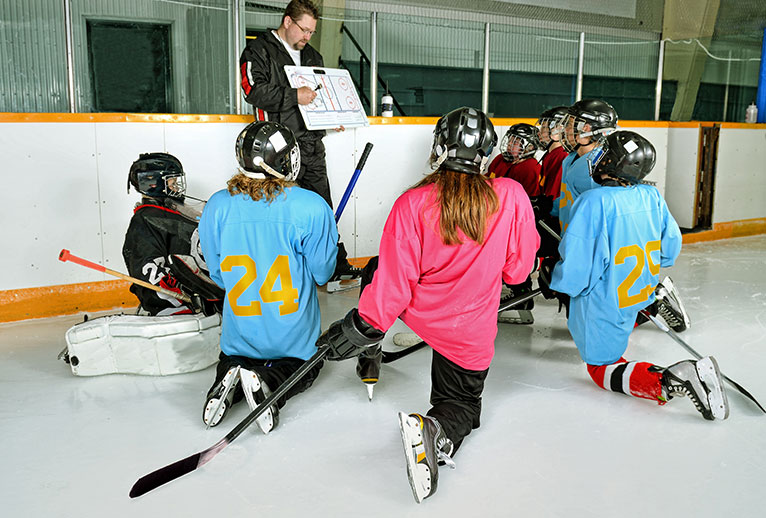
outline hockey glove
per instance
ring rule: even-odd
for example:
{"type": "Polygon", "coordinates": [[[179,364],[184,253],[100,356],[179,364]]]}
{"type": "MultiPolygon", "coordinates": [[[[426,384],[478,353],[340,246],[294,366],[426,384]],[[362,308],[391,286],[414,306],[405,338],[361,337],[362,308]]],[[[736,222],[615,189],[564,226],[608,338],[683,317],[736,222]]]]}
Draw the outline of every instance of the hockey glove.
{"type": "Polygon", "coordinates": [[[344,318],[333,323],[318,339],[317,346],[329,345],[330,350],[326,359],[333,361],[339,361],[358,356],[362,352],[368,348],[377,344],[382,340],[385,334],[367,323],[358,315],[358,310],[354,307],[344,318]]]}

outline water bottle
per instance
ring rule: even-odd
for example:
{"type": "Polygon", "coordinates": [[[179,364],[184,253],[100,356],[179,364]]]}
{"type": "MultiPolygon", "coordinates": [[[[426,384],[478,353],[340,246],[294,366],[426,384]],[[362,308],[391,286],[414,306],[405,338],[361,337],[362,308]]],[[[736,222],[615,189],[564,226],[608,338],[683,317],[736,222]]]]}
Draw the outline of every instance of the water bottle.
{"type": "Polygon", "coordinates": [[[393,117],[393,97],[387,94],[382,97],[381,102],[381,113],[382,117],[393,117]]]}
{"type": "Polygon", "coordinates": [[[747,107],[745,121],[747,123],[756,123],[758,118],[758,109],[754,102],[747,107]]]}

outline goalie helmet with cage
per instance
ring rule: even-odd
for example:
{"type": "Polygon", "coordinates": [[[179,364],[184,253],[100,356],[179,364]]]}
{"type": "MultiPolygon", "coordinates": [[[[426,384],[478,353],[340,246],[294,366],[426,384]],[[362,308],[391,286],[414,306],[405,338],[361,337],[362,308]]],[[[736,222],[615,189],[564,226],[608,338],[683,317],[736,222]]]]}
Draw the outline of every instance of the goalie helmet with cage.
{"type": "Polygon", "coordinates": [[[240,133],[236,141],[235,150],[241,172],[250,178],[259,179],[265,179],[267,175],[287,181],[293,181],[297,178],[300,168],[300,151],[296,140],[291,130],[280,123],[265,121],[256,121],[245,127],[240,133]]]}
{"type": "Polygon", "coordinates": [[[510,162],[530,157],[535,153],[538,147],[538,131],[536,127],[525,123],[519,123],[511,126],[507,131],[502,139],[500,148],[504,159],[510,162]]]}
{"type": "Polygon", "coordinates": [[[452,111],[441,117],[435,126],[432,150],[432,157],[434,169],[447,169],[462,173],[481,174],[497,142],[497,136],[492,123],[487,115],[481,111],[470,107],[463,107],[452,111]]]}
{"type": "Polygon", "coordinates": [[[629,131],[617,131],[607,136],[603,148],[603,152],[597,162],[593,164],[593,171],[592,176],[595,182],[603,185],[616,182],[633,185],[638,184],[652,171],[656,161],[656,152],[654,147],[649,141],[639,134],[629,131]]]}
{"type": "Polygon", "coordinates": [[[571,152],[583,145],[589,145],[603,140],[606,136],[614,131],[618,122],[618,115],[612,106],[604,101],[596,99],[588,99],[576,102],[568,108],[567,113],[562,121],[562,125],[564,129],[564,135],[561,141],[567,151],[571,152]],[[588,139],[587,144],[580,144],[578,139],[588,139]]]}
{"type": "Polygon", "coordinates": [[[568,107],[564,106],[558,106],[544,111],[540,115],[536,124],[538,131],[538,136],[539,146],[546,151],[554,141],[561,141],[562,122],[568,111],[568,107]]]}
{"type": "Polygon", "coordinates": [[[140,154],[137,160],[130,167],[128,179],[128,193],[131,185],[139,192],[146,196],[158,199],[171,198],[183,201],[186,188],[185,175],[181,162],[173,155],[162,152],[140,154]]]}

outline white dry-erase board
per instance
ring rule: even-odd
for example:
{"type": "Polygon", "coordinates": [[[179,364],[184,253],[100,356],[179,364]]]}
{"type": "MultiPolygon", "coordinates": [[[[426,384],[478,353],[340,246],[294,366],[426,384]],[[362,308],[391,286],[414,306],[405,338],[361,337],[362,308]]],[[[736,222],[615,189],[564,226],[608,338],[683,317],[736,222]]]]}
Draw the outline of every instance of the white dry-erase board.
{"type": "Polygon", "coordinates": [[[369,122],[356,89],[352,81],[348,70],[317,67],[301,67],[286,65],[284,68],[291,86],[295,88],[306,86],[317,91],[317,95],[312,103],[305,105],[298,105],[307,128],[311,130],[329,129],[341,126],[348,127],[368,126],[369,122]]]}

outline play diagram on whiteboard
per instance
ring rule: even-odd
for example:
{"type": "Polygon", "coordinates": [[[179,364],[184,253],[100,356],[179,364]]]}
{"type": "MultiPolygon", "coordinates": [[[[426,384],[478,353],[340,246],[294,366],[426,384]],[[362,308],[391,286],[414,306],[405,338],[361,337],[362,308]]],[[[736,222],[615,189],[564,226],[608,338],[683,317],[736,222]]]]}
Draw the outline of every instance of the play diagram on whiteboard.
{"type": "Polygon", "coordinates": [[[305,105],[298,105],[307,128],[313,130],[336,128],[340,126],[348,127],[365,126],[369,124],[361,102],[352,81],[348,70],[314,67],[299,67],[287,65],[284,68],[291,86],[295,88],[306,86],[316,91],[317,95],[312,103],[305,105]]]}

